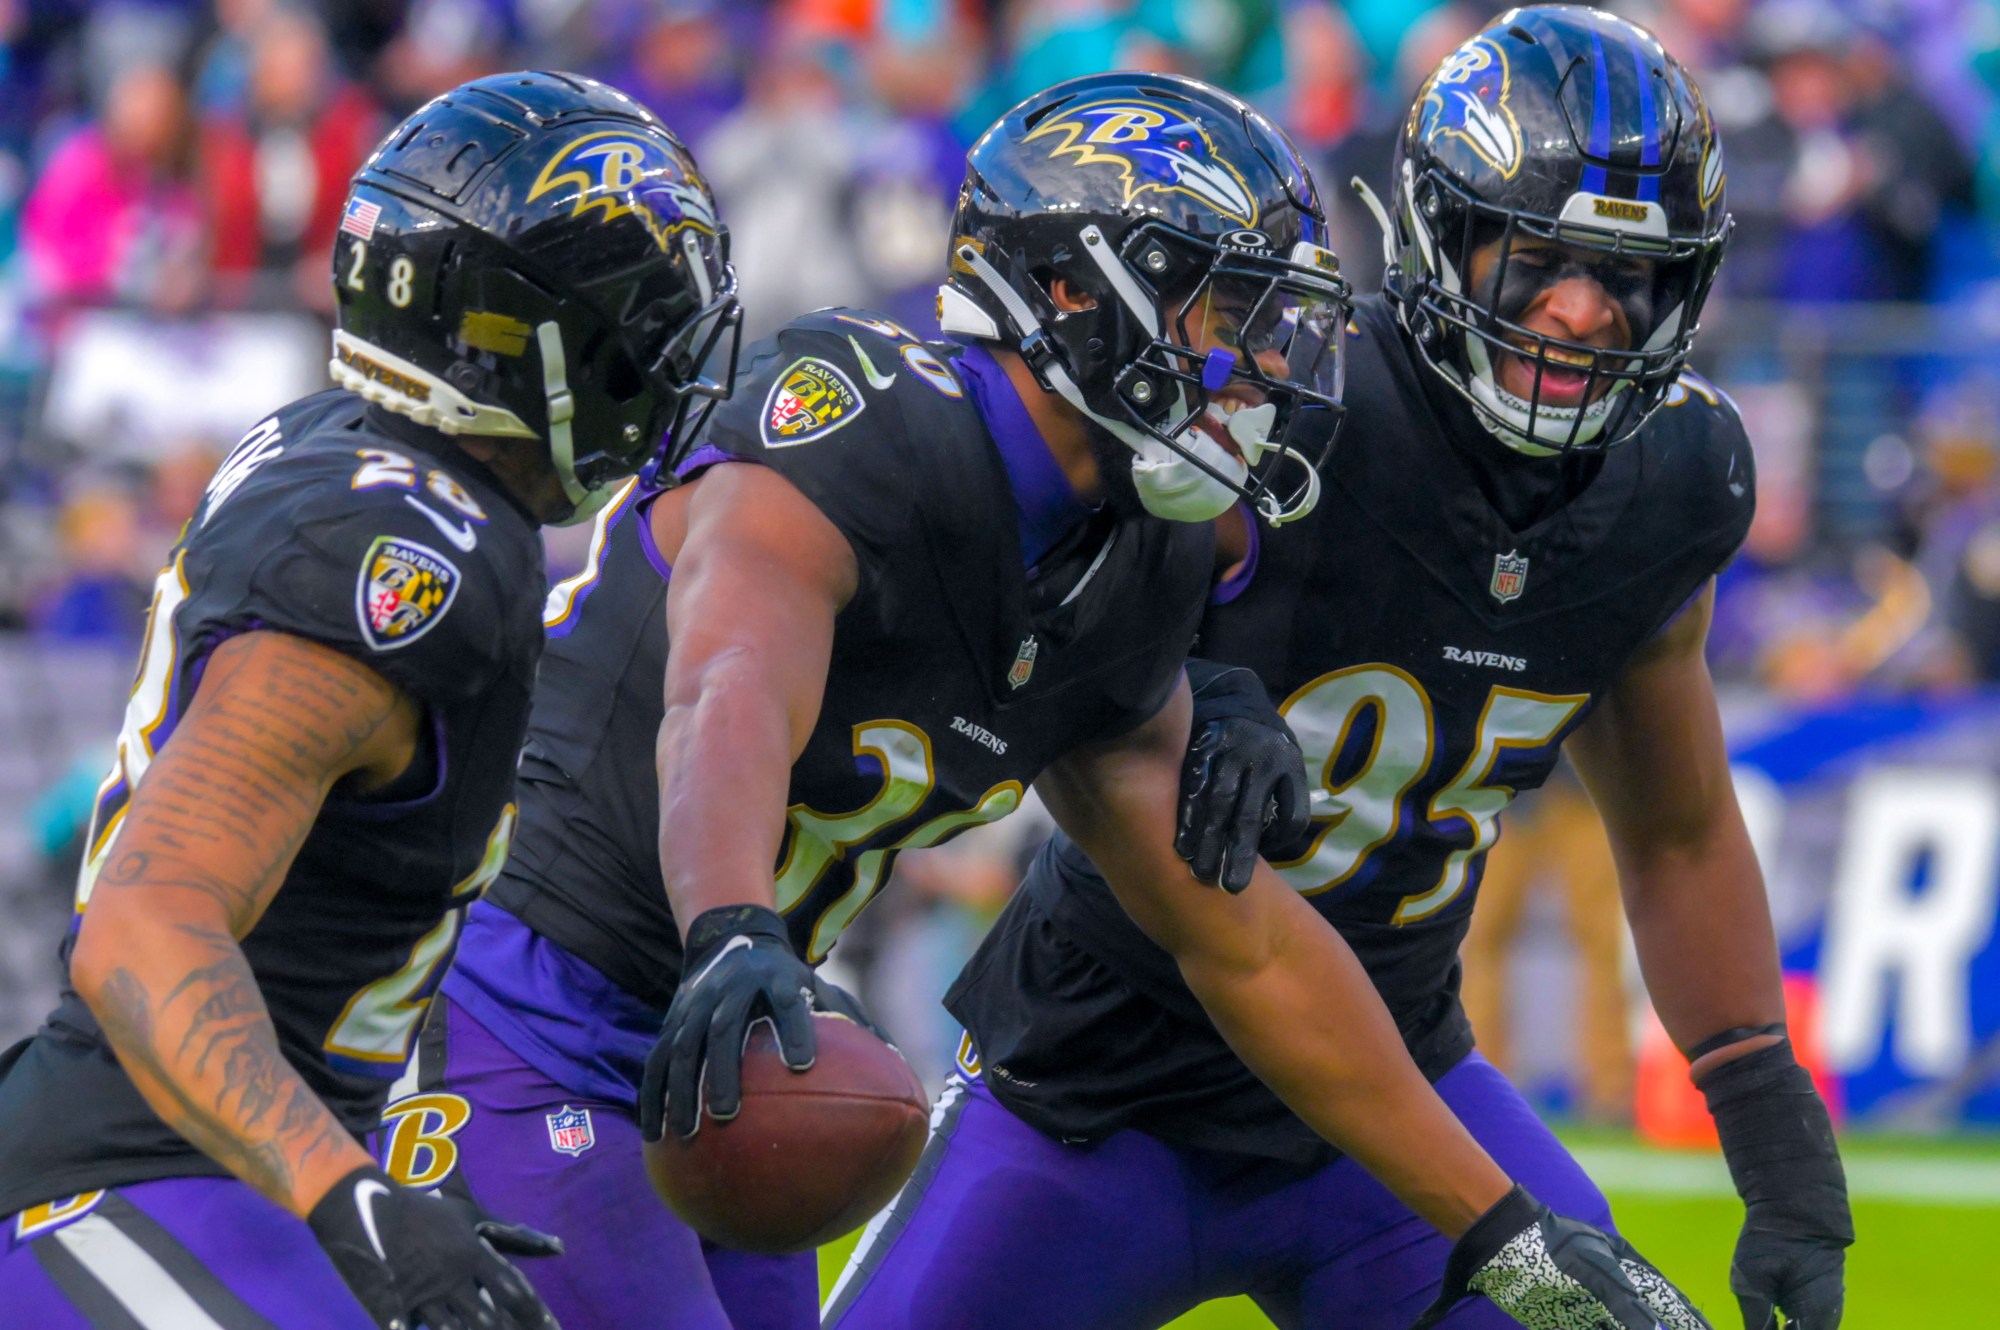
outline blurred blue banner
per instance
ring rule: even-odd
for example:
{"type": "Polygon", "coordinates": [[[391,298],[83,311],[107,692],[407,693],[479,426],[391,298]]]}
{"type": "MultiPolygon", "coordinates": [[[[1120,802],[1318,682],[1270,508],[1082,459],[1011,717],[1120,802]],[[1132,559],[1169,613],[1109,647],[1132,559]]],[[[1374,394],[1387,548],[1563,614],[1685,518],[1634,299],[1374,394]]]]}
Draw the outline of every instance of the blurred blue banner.
{"type": "Polygon", "coordinates": [[[1850,1115],[1882,1125],[1922,1129],[1968,1120],[2000,1121],[2000,936],[1996,936],[1996,904],[2000,904],[2000,692],[1951,701],[1850,701],[1836,709],[1733,717],[1733,752],[1745,813],[1769,880],[1787,969],[1816,979],[1827,1062],[1842,1082],[1850,1115]]]}

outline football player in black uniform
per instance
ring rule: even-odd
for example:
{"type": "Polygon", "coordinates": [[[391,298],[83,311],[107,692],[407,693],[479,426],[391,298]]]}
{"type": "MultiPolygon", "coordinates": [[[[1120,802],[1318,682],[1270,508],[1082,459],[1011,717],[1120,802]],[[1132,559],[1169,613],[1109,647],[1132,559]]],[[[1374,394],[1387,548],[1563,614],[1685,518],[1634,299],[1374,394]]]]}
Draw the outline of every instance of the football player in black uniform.
{"type": "Polygon", "coordinates": [[[734,329],[734,286],[710,195],[683,147],[656,118],[610,88],[565,75],[515,74],[479,80],[434,101],[393,131],[353,181],[336,253],[335,388],[286,406],[251,430],[215,475],[160,578],[114,768],[100,791],[67,952],[69,988],[42,1031],[0,1057],[0,1323],[43,1330],[552,1327],[546,1308],[506,1256],[551,1256],[558,1244],[459,1201],[440,1202],[391,1181],[363,1148],[454,947],[466,908],[500,870],[515,822],[514,771],[542,640],[540,524],[590,515],[714,386],[695,373],[713,343],[734,329]]]}
{"type": "Polygon", "coordinates": [[[550,597],[546,656],[522,769],[522,823],[513,859],[473,917],[420,1051],[414,1095],[389,1107],[388,1163],[563,1233],[573,1253],[540,1286],[572,1324],[791,1327],[817,1324],[814,1257],[705,1256],[697,1237],[655,1201],[634,1162],[642,1133],[729,1130],[748,1025],[772,1019],[790,1065],[812,1062],[811,1008],[864,1015],[812,970],[885,880],[895,854],[1011,812],[1030,781],[1111,870],[1120,892],[1254,1063],[1438,1222],[1462,1231],[1510,1185],[1429,1090],[1344,943],[1266,868],[1238,898],[1200,888],[1171,849],[1189,710],[1181,665],[1212,576],[1212,519],[1242,498],[1272,520],[1304,515],[1332,432],[1346,303],[1313,185],[1285,137],[1237,99],[1178,77],[1110,75],[1062,84],[1010,111],[970,152],[941,320],[962,341],[932,344],[873,314],[838,309],[805,316],[747,353],[747,368],[664,494],[635,484],[601,520],[588,569],[550,597]],[[1342,1007],[1339,1023],[1317,1021],[1322,1000],[1342,1007]]]}
{"type": "MultiPolygon", "coordinates": [[[[1703,648],[1714,574],[1741,541],[1753,510],[1751,454],[1734,406],[1684,364],[1728,231],[1721,150],[1697,89],[1649,33],[1600,12],[1553,5],[1509,12],[1442,62],[1413,105],[1394,168],[1386,296],[1359,302],[1351,332],[1345,429],[1311,517],[1274,531],[1252,527],[1204,622],[1202,654],[1254,668],[1284,708],[1315,784],[1311,836],[1269,854],[1283,880],[1347,937],[1386,1000],[1414,1057],[1473,1135],[1535,1196],[1603,1228],[1611,1223],[1605,1200],[1507,1081],[1478,1055],[1457,1000],[1457,953],[1499,815],[1516,792],[1542,783],[1566,740],[1609,825],[1641,961],[1657,1008],[1708,1097],[1748,1213],[1731,1277],[1748,1326],[1766,1330],[1775,1307],[1812,1330],[1839,1322],[1843,1248],[1853,1235],[1827,1114],[1785,1042],[1776,949],[1760,876],[1735,800],[1703,648]]],[[[1523,1254],[1484,1221],[1454,1245],[1323,1141],[1258,1080],[1085,859],[1083,841],[1053,843],[947,998],[969,1030],[961,1077],[943,1098],[928,1158],[858,1253],[828,1311],[838,1330],[934,1327],[1155,1327],[1205,1298],[1249,1293],[1280,1327],[1400,1330],[1413,1322],[1494,1328],[1548,1309],[1517,1277],[1523,1254]]],[[[1665,1325],[1692,1325],[1692,1314],[1659,1304],[1665,1325]]],[[[1613,1324],[1580,1308],[1563,1325],[1613,1324]]]]}

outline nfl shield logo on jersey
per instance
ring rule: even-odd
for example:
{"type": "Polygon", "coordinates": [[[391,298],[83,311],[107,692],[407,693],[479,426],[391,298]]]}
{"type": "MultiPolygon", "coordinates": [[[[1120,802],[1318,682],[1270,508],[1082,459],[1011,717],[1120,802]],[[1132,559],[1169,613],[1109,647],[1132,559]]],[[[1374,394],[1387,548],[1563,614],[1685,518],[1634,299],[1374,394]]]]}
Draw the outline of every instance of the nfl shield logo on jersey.
{"type": "Polygon", "coordinates": [[[552,1150],[575,1157],[590,1148],[595,1144],[589,1109],[574,1109],[565,1104],[560,1110],[546,1116],[552,1150]]]}
{"type": "Polygon", "coordinates": [[[1019,647],[1016,658],[1007,676],[1007,681],[1011,689],[1017,690],[1025,685],[1030,679],[1039,650],[1039,644],[1031,633],[1019,647]]]}
{"type": "Polygon", "coordinates": [[[1523,593],[1530,560],[1512,551],[1504,554],[1496,554],[1494,569],[1490,585],[1490,593],[1500,603],[1511,602],[1523,593]]]}

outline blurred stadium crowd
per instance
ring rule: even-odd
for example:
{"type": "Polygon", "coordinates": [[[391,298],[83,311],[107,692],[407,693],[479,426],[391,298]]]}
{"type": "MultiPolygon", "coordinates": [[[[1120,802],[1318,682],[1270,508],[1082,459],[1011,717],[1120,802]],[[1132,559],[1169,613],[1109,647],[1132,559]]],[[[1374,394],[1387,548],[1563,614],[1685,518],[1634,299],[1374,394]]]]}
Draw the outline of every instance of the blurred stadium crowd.
{"type": "MultiPolygon", "coordinates": [[[[31,1027],[44,1002],[81,812],[105,756],[154,570],[223,450],[262,412],[322,380],[333,246],[346,179],[391,121],[465,78],[524,65],[592,73],[654,107],[694,148],[729,218],[752,338],[813,306],[855,303],[925,326],[968,136],[1020,97],[1058,79],[1115,66],[1184,71],[1237,90],[1277,116],[1321,167],[1343,262],[1362,291],[1380,279],[1380,238],[1346,181],[1384,179],[1399,122],[1425,73],[1503,5],[1467,0],[331,0],[0,0],[0,795],[0,941],[0,1044],[31,1027]]],[[[1607,5],[1654,28],[1700,78],[1724,138],[1735,236],[1694,362],[1740,401],[1759,459],[1760,512],[1747,549],[1725,577],[1711,649],[1717,676],[1745,699],[1821,706],[1863,691],[1951,695],[2000,679],[2000,0],[1643,0],[1607,5]]],[[[1006,898],[1025,831],[908,860],[875,928],[850,945],[931,1009],[985,916],[1006,898]]],[[[1589,856],[1555,811],[1540,857],[1589,856]]],[[[1613,1106],[1629,1094],[1629,1072],[1612,1068],[1585,1101],[1613,1106]]],[[[553,576],[581,559],[574,536],[551,540],[553,576]]]]}

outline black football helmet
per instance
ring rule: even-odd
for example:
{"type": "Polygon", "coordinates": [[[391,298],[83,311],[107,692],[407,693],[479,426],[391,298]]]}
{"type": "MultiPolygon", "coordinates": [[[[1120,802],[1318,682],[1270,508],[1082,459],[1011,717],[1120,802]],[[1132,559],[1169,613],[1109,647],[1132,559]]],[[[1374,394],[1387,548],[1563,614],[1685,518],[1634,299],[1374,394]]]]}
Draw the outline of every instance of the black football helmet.
{"type": "Polygon", "coordinates": [[[1545,5],[1509,10],[1445,59],[1418,92],[1399,142],[1388,210],[1362,189],[1385,229],[1386,290],[1425,360],[1471,403],[1485,428],[1509,446],[1532,455],[1610,446],[1631,436],[1661,403],[1683,368],[1733,224],[1724,206],[1723,151],[1697,85],[1652,34],[1625,19],[1579,6],[1545,5]],[[1534,266],[1520,258],[1523,242],[1553,242],[1581,252],[1628,315],[1634,346],[1619,351],[1538,335],[1515,320],[1565,264],[1534,266]],[[1589,375],[1579,407],[1542,402],[1542,366],[1589,375]],[[1532,398],[1516,397],[1496,381],[1496,356],[1517,354],[1537,370],[1532,398]],[[1497,240],[1497,262],[1475,290],[1471,280],[1474,251],[1497,240]]]}
{"type": "Polygon", "coordinates": [[[621,92],[577,75],[535,72],[495,75],[468,83],[430,102],[394,129],[354,177],[333,257],[339,323],[330,370],[336,384],[444,433],[543,439],[578,521],[602,506],[614,482],[657,461],[670,439],[686,435],[729,389],[740,321],[727,238],[710,191],[688,151],[657,117],[621,92]]]}
{"type": "Polygon", "coordinates": [[[1164,515],[1200,518],[1203,508],[1243,499],[1274,523],[1302,516],[1318,497],[1319,470],[1337,435],[1349,291],[1328,248],[1324,214],[1309,172],[1285,134],[1243,101],[1198,81],[1169,75],[1112,73],[1061,82],[1011,109],[972,146],[953,224],[949,276],[940,293],[939,322],[946,333],[994,340],[1020,352],[1044,388],[1064,397],[1131,448],[1141,495],[1173,469],[1207,495],[1164,515]],[[1197,429],[1215,394],[1233,382],[1253,384],[1260,402],[1214,418],[1243,451],[1239,461],[1197,429]],[[1199,353],[1189,347],[1219,311],[1235,344],[1199,353]],[[1058,277],[1096,301],[1090,308],[1064,312],[1050,297],[1050,282],[1058,277]],[[1286,457],[1303,467],[1282,494],[1272,484],[1286,457]]]}

